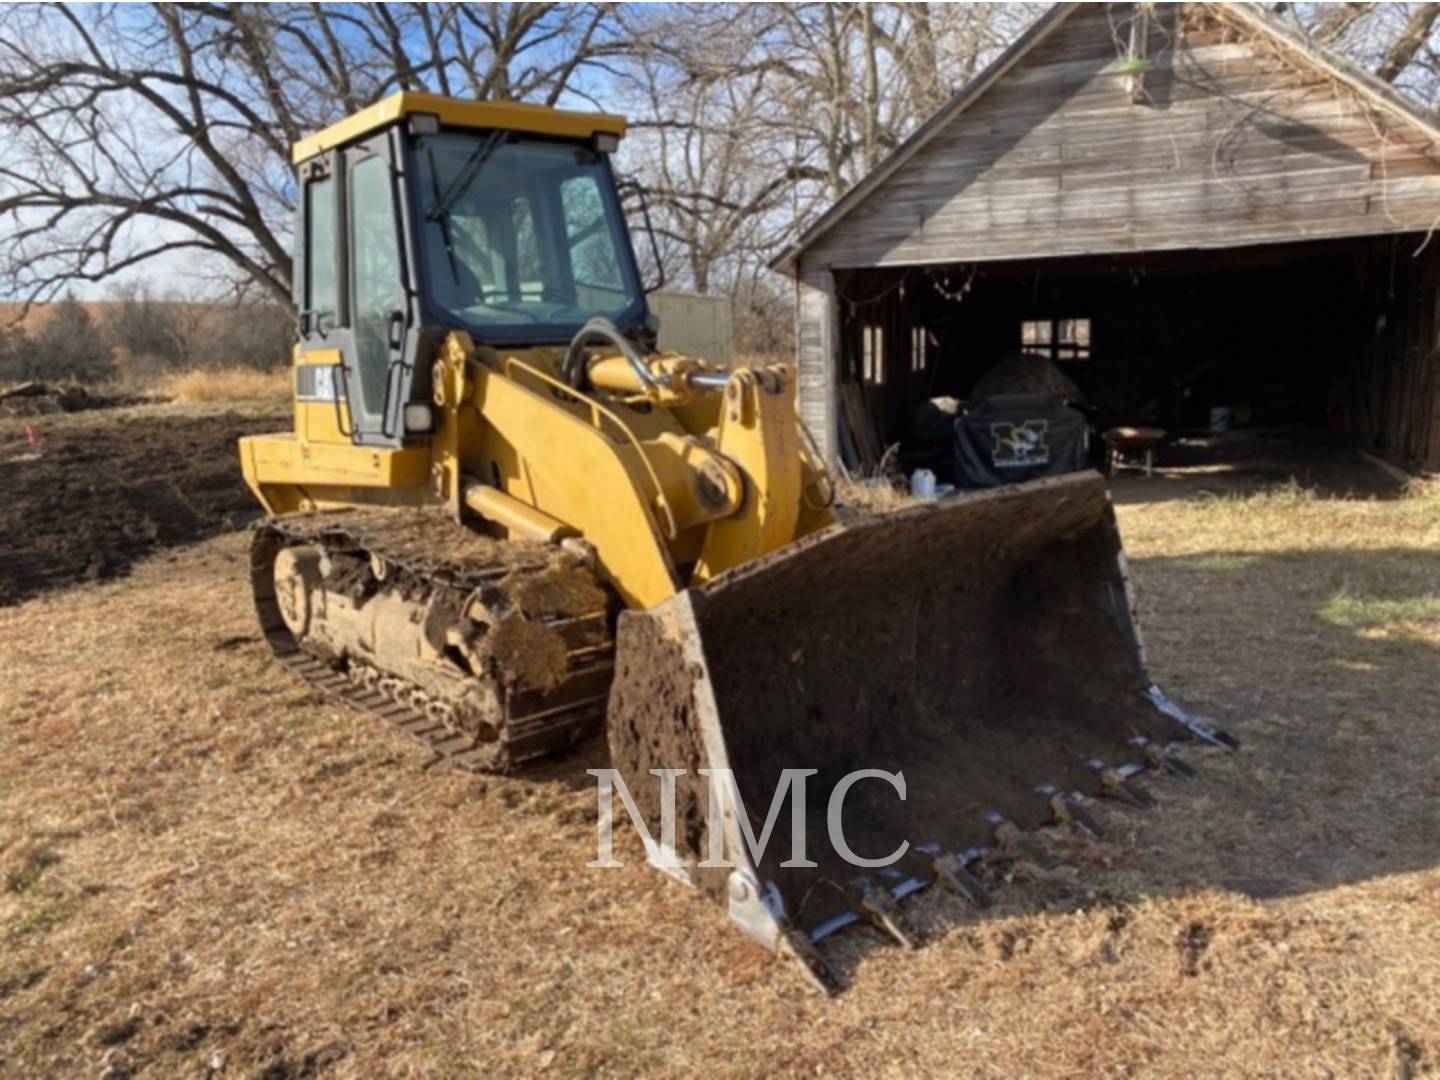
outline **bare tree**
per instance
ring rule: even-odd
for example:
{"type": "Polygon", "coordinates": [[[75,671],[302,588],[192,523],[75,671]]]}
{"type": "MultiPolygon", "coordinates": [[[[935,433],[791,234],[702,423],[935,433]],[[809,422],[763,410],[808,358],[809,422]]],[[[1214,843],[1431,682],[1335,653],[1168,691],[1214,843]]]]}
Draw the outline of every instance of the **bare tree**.
{"type": "MultiPolygon", "coordinates": [[[[223,271],[230,282],[275,303],[288,303],[291,279],[290,230],[294,185],[288,152],[293,141],[397,89],[424,89],[460,96],[588,104],[630,114],[634,129],[620,156],[649,194],[664,262],[674,279],[697,289],[727,291],[760,314],[740,321],[761,328],[776,322],[771,304],[784,293],[762,270],[766,260],[899,144],[1046,7],[1039,3],[1003,4],[845,3],[666,5],[590,3],[190,3],[84,6],[28,4],[0,8],[0,214],[10,241],[0,252],[0,292],[25,300],[54,298],[75,283],[103,281],[161,256],[223,271]]],[[[1439,3],[1276,4],[1306,32],[1428,104],[1440,101],[1439,3]]]]}
{"type": "Polygon", "coordinates": [[[427,89],[485,98],[526,98],[554,103],[567,93],[586,97],[581,78],[587,67],[623,49],[606,22],[607,5],[528,3],[498,5],[189,3],[176,5],[13,5],[0,12],[0,219],[9,222],[11,241],[0,255],[0,290],[28,300],[52,298],[73,282],[98,282],[163,254],[196,252],[287,302],[292,272],[288,233],[293,194],[288,148],[301,136],[398,88],[427,89]]]}
{"type": "MultiPolygon", "coordinates": [[[[700,292],[728,288],[730,280],[719,280],[716,271],[770,251],[777,241],[776,228],[797,181],[824,179],[816,169],[793,159],[793,146],[770,129],[771,77],[763,70],[729,78],[709,68],[691,72],[672,62],[672,56],[658,53],[641,59],[631,68],[626,102],[637,130],[626,153],[649,197],[657,227],[671,254],[669,272],[700,292]]],[[[708,50],[713,61],[727,46],[773,23],[773,15],[758,8],[732,10],[714,28],[717,45],[708,50]]]]}
{"type": "Polygon", "coordinates": [[[28,375],[65,376],[88,380],[104,378],[113,373],[112,349],[87,309],[71,292],[67,292],[46,311],[44,322],[28,343],[28,375]]]}
{"type": "Polygon", "coordinates": [[[1376,76],[1388,82],[1394,82],[1413,62],[1422,49],[1428,45],[1436,22],[1440,15],[1440,3],[1422,3],[1413,5],[1402,31],[1389,46],[1376,70],[1376,76]]]}
{"type": "Polygon", "coordinates": [[[625,153],[649,194],[680,281],[698,290],[727,292],[735,299],[742,350],[771,351],[776,328],[784,328],[785,291],[762,269],[769,257],[899,143],[1003,44],[1041,5],[812,4],[794,5],[714,5],[682,12],[648,9],[624,13],[637,54],[622,70],[621,96],[636,128],[625,153]]]}
{"type": "Polygon", "coordinates": [[[173,299],[161,299],[148,287],[133,282],[111,290],[111,299],[105,306],[102,320],[104,333],[117,354],[117,367],[130,370],[121,372],[128,375],[136,368],[159,369],[179,367],[191,356],[195,305],[185,305],[173,299]]]}
{"type": "Polygon", "coordinates": [[[1436,28],[1440,18],[1440,3],[1349,3],[1336,4],[1309,3],[1286,6],[1285,11],[1313,40],[1334,50],[1432,108],[1440,103],[1440,51],[1437,47],[1436,28]]]}

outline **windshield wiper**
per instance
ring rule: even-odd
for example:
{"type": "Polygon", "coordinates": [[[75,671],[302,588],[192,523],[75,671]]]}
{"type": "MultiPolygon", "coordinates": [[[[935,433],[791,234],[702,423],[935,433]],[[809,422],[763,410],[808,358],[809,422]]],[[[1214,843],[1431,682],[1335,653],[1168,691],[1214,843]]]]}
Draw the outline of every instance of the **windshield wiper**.
{"type": "Polygon", "coordinates": [[[480,174],[486,164],[500,144],[510,133],[503,131],[495,131],[471,153],[452,182],[426,215],[427,220],[433,221],[446,218],[454,206],[468,191],[480,174]]]}
{"type": "MultiPolygon", "coordinates": [[[[452,279],[457,284],[461,281],[455,249],[449,213],[439,219],[441,238],[452,279]]],[[[441,196],[438,180],[438,171],[433,150],[427,150],[429,160],[432,191],[438,205],[441,196]]]]}

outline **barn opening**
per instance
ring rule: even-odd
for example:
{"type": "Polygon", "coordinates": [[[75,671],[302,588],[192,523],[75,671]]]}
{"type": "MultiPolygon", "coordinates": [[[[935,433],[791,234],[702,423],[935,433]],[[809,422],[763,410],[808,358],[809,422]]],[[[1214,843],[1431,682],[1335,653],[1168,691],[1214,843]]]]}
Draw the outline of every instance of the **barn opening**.
{"type": "Polygon", "coordinates": [[[986,373],[1002,362],[1050,361],[1074,383],[1093,430],[1144,423],[1178,435],[1228,424],[1253,430],[1348,433],[1395,461],[1426,457],[1434,366],[1413,363],[1436,346],[1437,246],[1419,233],[1225,249],[946,264],[834,271],[838,319],[840,454],[847,464],[862,466],[893,446],[906,472],[925,466],[945,479],[952,464],[951,422],[986,373]]]}

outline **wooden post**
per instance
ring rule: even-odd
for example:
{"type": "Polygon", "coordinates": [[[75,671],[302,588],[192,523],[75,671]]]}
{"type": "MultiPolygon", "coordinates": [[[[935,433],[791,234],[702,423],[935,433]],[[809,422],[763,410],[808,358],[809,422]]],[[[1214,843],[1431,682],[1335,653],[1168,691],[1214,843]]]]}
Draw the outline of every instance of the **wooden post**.
{"type": "Polygon", "coordinates": [[[796,268],[797,372],[800,415],[814,437],[827,464],[833,464],[837,460],[838,446],[837,392],[836,385],[840,342],[833,273],[827,270],[815,271],[796,268]]]}

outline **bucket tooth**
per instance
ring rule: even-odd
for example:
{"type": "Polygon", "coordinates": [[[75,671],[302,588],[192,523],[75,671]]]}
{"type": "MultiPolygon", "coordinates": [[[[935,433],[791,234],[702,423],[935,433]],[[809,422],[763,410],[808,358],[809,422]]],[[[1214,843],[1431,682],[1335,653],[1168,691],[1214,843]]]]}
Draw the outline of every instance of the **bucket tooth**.
{"type": "Polygon", "coordinates": [[[808,936],[802,931],[787,927],[781,933],[779,941],[782,953],[787,954],[796,962],[810,985],[828,997],[837,996],[843,988],[839,979],[823,958],[808,936]]]}
{"type": "Polygon", "coordinates": [[[1146,695],[1157,709],[1183,727],[1194,736],[1210,744],[1226,750],[1236,751],[1240,749],[1240,741],[1223,729],[1218,728],[1206,721],[1189,715],[1165,695],[1158,686],[1152,686],[1147,690],[1146,695]]]}
{"type": "Polygon", "coordinates": [[[1066,805],[1068,820],[1071,826],[1089,835],[1094,839],[1099,839],[1103,837],[1104,833],[1102,828],[1091,814],[1081,806],[1067,800],[1066,805]]]}
{"type": "Polygon", "coordinates": [[[1096,772],[1101,784],[1102,793],[1106,796],[1128,804],[1138,809],[1150,809],[1156,805],[1156,801],[1152,795],[1132,779],[1135,771],[1127,767],[1110,767],[1094,761],[1091,766],[1096,772]]]}
{"type": "Polygon", "coordinates": [[[1036,842],[1015,824],[996,812],[986,813],[986,820],[992,825],[995,844],[1003,854],[1029,862],[1041,870],[1052,870],[1057,865],[1056,860],[1046,854],[1036,842]]]}
{"type": "Polygon", "coordinates": [[[1101,839],[1104,831],[1090,814],[1072,798],[1067,796],[1052,785],[1046,785],[1038,790],[1048,798],[1049,807],[1056,822],[1089,835],[1094,839],[1101,839]]]}
{"type": "Polygon", "coordinates": [[[1144,742],[1142,749],[1146,762],[1153,771],[1192,780],[1197,775],[1195,769],[1173,754],[1166,748],[1155,742],[1144,742]]]}
{"type": "Polygon", "coordinates": [[[1198,720],[1191,720],[1190,729],[1199,736],[1216,745],[1232,751],[1238,751],[1241,745],[1239,740],[1233,736],[1229,732],[1198,720]]]}
{"type": "Polygon", "coordinates": [[[862,880],[855,883],[858,891],[858,907],[861,913],[878,929],[892,937],[901,947],[910,950],[917,948],[921,941],[921,936],[901,910],[887,889],[868,880],[862,880]]]}
{"type": "Polygon", "coordinates": [[[1195,779],[1198,775],[1197,770],[1182,759],[1171,752],[1164,755],[1165,766],[1170,774],[1186,779],[1195,779]]]}
{"type": "Polygon", "coordinates": [[[959,896],[971,904],[978,910],[985,910],[993,906],[994,900],[978,879],[965,866],[958,856],[947,852],[936,857],[931,864],[936,879],[945,890],[959,896]]]}

